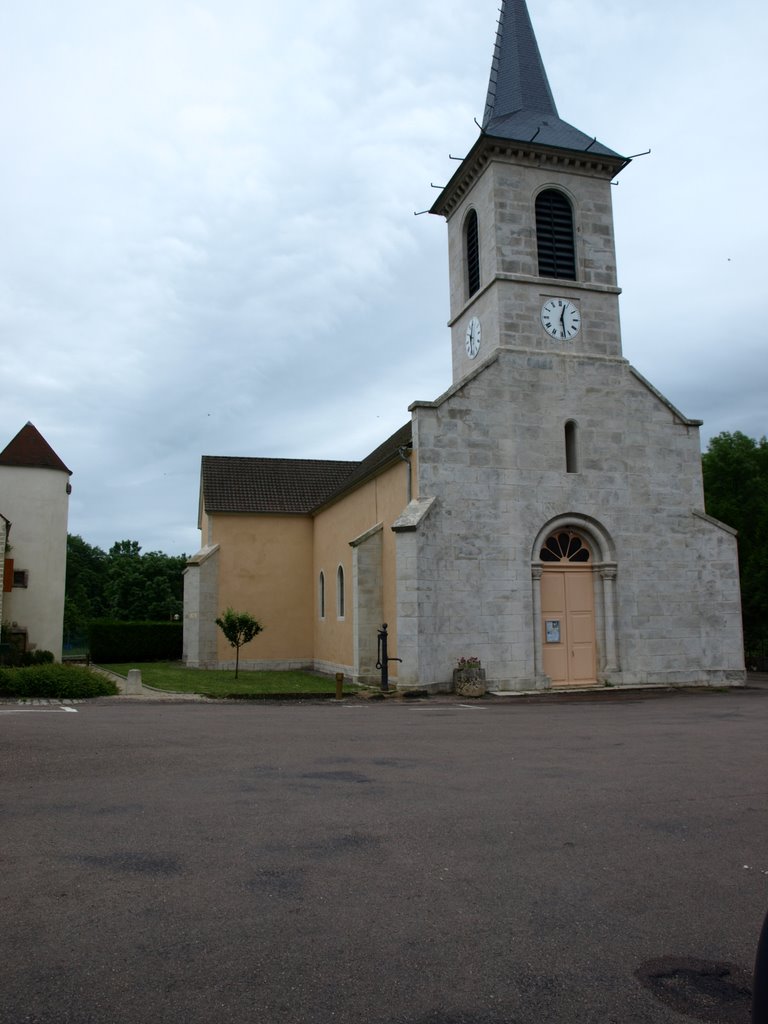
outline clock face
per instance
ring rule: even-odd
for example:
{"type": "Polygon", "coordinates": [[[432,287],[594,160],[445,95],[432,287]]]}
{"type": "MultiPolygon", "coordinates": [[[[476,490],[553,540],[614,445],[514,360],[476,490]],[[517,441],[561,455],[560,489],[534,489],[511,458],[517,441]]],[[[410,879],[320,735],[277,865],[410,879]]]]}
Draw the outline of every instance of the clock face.
{"type": "Polygon", "coordinates": [[[466,352],[470,359],[474,359],[477,355],[480,349],[481,341],[481,325],[478,317],[473,317],[470,321],[467,327],[465,339],[466,352]]]}
{"type": "Polygon", "coordinates": [[[541,321],[544,328],[553,338],[560,340],[569,340],[575,337],[580,330],[581,318],[579,310],[570,300],[562,298],[553,298],[544,303],[541,312],[541,321]]]}

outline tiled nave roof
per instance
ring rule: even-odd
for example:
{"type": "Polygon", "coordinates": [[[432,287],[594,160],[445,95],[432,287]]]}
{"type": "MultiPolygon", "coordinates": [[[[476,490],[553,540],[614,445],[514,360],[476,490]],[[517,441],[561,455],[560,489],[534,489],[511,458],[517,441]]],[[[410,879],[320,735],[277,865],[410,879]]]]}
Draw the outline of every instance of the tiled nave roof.
{"type": "Polygon", "coordinates": [[[318,460],[250,457],[202,456],[202,500],[205,513],[240,513],[307,514],[362,482],[396,457],[398,450],[411,444],[411,426],[409,422],[362,461],[318,460]]]}
{"type": "Polygon", "coordinates": [[[205,512],[250,513],[307,513],[327,498],[358,466],[357,462],[249,457],[204,456],[202,462],[202,481],[205,512]]]}

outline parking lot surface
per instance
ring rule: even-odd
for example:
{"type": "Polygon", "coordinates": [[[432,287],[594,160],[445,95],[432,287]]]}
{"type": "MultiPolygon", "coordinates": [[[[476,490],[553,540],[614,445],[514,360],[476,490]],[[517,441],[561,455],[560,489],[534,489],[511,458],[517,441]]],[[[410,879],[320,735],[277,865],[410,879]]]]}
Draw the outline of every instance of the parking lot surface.
{"type": "Polygon", "coordinates": [[[0,938],[0,1023],[5,1024],[245,1024],[506,1024],[749,1021],[749,984],[757,939],[768,902],[768,689],[629,700],[539,704],[431,702],[266,705],[96,701],[73,704],[67,713],[50,705],[0,716],[0,858],[3,904],[0,938]]]}

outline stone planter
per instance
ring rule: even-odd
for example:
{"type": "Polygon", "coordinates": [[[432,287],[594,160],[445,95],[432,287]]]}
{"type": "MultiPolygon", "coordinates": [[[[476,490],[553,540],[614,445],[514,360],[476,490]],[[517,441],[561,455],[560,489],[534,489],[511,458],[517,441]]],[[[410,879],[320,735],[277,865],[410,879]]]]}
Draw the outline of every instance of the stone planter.
{"type": "Polygon", "coordinates": [[[486,693],[486,675],[485,670],[478,666],[470,668],[456,669],[453,672],[453,678],[454,692],[458,695],[464,697],[480,697],[486,693]]]}

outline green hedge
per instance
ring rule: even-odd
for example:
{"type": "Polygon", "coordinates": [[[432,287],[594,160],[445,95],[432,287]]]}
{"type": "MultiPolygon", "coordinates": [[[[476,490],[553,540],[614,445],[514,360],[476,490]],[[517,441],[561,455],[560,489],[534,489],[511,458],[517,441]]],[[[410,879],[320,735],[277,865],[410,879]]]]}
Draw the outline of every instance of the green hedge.
{"type": "Polygon", "coordinates": [[[22,668],[0,668],[0,697],[21,699],[34,698],[77,699],[100,696],[114,695],[119,691],[111,680],[97,675],[82,667],[59,664],[46,664],[22,668]]]}
{"type": "Polygon", "coordinates": [[[168,661],[181,660],[183,627],[181,622],[125,622],[100,620],[91,622],[89,628],[89,644],[91,660],[97,663],[168,661]]]}
{"type": "Polygon", "coordinates": [[[52,652],[46,650],[22,651],[12,644],[5,644],[0,647],[0,666],[13,667],[31,666],[54,663],[54,656],[52,652]]]}

